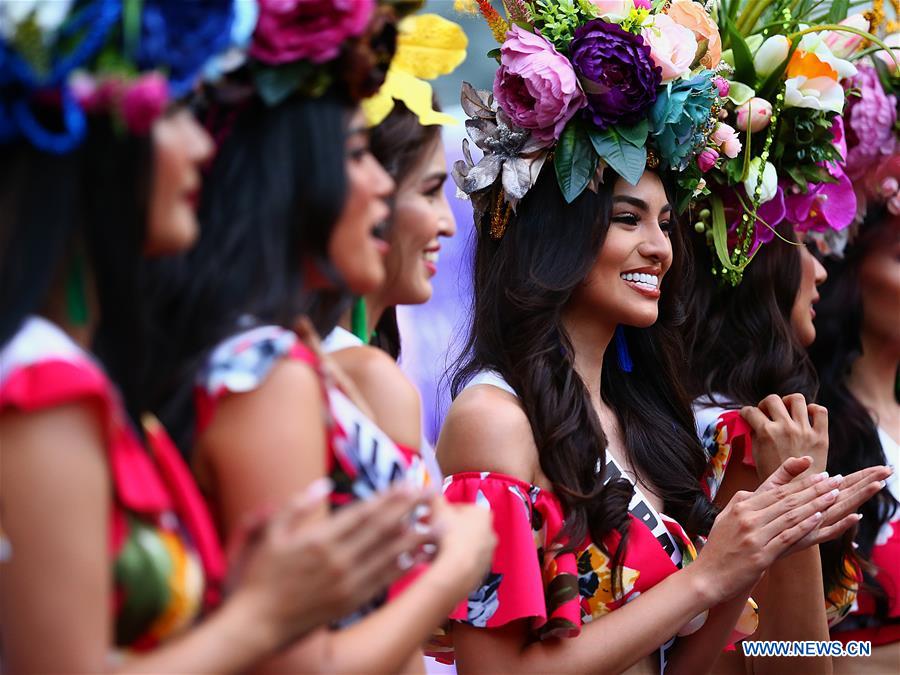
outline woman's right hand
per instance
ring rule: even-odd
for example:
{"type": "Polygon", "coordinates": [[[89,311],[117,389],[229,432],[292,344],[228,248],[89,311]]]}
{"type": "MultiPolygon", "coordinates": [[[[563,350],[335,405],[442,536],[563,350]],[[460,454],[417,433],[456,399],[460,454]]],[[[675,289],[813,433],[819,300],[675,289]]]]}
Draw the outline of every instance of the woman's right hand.
{"type": "Polygon", "coordinates": [[[239,549],[236,577],[228,602],[245,603],[245,610],[256,617],[256,626],[276,649],[331,621],[342,617],[371,600],[405,573],[424,545],[436,543],[434,528],[413,527],[413,511],[430,497],[424,493],[402,485],[363,502],[355,502],[324,518],[318,517],[332,487],[329,479],[320,479],[274,514],[248,520],[236,536],[239,541],[229,548],[239,549]]]}
{"type": "Polygon", "coordinates": [[[700,587],[711,591],[714,604],[718,604],[752,588],[769,566],[820,525],[824,514],[837,498],[842,477],[829,478],[823,473],[803,478],[797,478],[786,484],[750,492],[738,491],[716,518],[707,542],[696,561],[686,569],[703,577],[700,587]]]}
{"type": "Polygon", "coordinates": [[[497,540],[493,527],[493,515],[489,509],[473,504],[450,504],[442,498],[437,498],[434,503],[432,521],[437,530],[441,532],[436,555],[431,565],[441,572],[436,576],[453,585],[453,590],[461,598],[479,585],[484,579],[489,570],[497,540]]]}

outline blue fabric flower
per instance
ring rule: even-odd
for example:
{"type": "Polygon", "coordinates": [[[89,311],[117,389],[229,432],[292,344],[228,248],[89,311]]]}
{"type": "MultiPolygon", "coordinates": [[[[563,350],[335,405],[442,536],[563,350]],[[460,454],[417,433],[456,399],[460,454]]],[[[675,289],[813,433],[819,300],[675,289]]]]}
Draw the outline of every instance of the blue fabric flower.
{"type": "Polygon", "coordinates": [[[193,86],[198,75],[211,57],[225,50],[230,45],[232,25],[235,15],[234,0],[145,0],[141,21],[141,35],[135,62],[141,70],[160,68],[167,70],[171,95],[177,98],[187,93],[193,86]]]}
{"type": "Polygon", "coordinates": [[[660,167],[681,171],[687,167],[692,158],[705,142],[707,133],[715,121],[711,119],[713,106],[719,92],[713,80],[715,73],[709,70],[704,70],[691,79],[673,82],[660,92],[651,110],[650,121],[650,132],[660,156],[660,167]]]}

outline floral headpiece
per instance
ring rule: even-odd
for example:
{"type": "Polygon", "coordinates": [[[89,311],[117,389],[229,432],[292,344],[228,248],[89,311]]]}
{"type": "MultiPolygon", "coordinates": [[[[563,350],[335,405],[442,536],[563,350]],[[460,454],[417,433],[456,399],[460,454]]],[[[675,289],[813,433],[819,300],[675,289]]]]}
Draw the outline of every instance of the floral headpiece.
{"type": "Polygon", "coordinates": [[[461,103],[470,118],[466,123],[469,135],[485,156],[474,163],[467,140],[463,142],[465,160],[457,163],[452,174],[461,191],[472,198],[477,211],[494,210],[493,236],[502,236],[506,209],[513,209],[533,185],[545,161],[551,158],[563,197],[570,203],[587,188],[595,188],[607,166],[634,185],[648,166],[683,172],[707,147],[739,149],[738,139],[722,135],[717,114],[724,102],[720,60],[722,44],[718,29],[704,5],[685,0],[669,2],[638,0],[505,0],[505,19],[488,0],[477,0],[476,4],[502,47],[490,54],[500,61],[492,92],[478,92],[465,83],[461,103]]]}
{"type": "Polygon", "coordinates": [[[846,143],[854,132],[844,117],[849,106],[844,87],[862,74],[853,62],[865,54],[863,47],[885,44],[869,31],[869,20],[861,14],[847,17],[847,3],[794,3],[783,0],[721,0],[717,16],[726,49],[722,59],[729,64],[727,102],[720,114],[723,122],[733,126],[742,138],[742,151],[732,156],[710,153],[679,176],[683,205],[692,204],[691,213],[696,231],[705,235],[718,260],[713,272],[730,284],[736,284],[760,247],[777,236],[775,229],[782,222],[791,223],[798,235],[817,244],[822,251],[840,250],[858,208],[849,172],[853,160],[846,143]]]}
{"type": "Polygon", "coordinates": [[[204,0],[200,2],[170,2],[166,0],[0,0],[0,144],[22,137],[44,152],[63,154],[79,146],[86,132],[85,113],[110,112],[130,133],[147,134],[155,118],[165,110],[170,99],[187,94],[207,60],[225,46],[234,11],[233,0],[204,0]],[[56,106],[62,115],[59,128],[47,129],[36,110],[56,106]]]}
{"type": "Polygon", "coordinates": [[[421,7],[424,0],[258,0],[258,19],[247,49],[255,90],[267,105],[276,105],[295,92],[313,98],[336,86],[352,100],[361,103],[371,126],[377,124],[389,114],[396,100],[401,100],[426,124],[443,124],[454,121],[452,117],[433,111],[431,86],[420,78],[430,79],[450,72],[464,60],[467,40],[459,25],[435,15],[409,16],[421,7]]]}
{"type": "Polygon", "coordinates": [[[846,36],[884,44],[850,19],[846,21],[847,3],[828,5],[787,0],[603,0],[504,0],[505,18],[487,0],[458,1],[460,5],[475,3],[501,44],[492,94],[464,86],[462,101],[470,137],[485,155],[474,163],[467,142],[453,175],[461,191],[473,198],[477,211],[493,210],[492,234],[502,235],[505,220],[504,203],[512,209],[533,184],[543,163],[551,156],[562,193],[569,202],[597,182],[600,169],[608,167],[635,184],[647,166],[675,172],[679,192],[677,211],[688,213],[695,230],[706,236],[718,260],[715,272],[734,285],[761,244],[774,238],[774,227],[787,218],[800,230],[818,234],[848,226],[855,210],[855,197],[844,170],[843,127],[844,92],[840,82],[858,72],[848,58],[858,45],[846,36]],[[502,192],[492,191],[498,179],[502,192]]]}

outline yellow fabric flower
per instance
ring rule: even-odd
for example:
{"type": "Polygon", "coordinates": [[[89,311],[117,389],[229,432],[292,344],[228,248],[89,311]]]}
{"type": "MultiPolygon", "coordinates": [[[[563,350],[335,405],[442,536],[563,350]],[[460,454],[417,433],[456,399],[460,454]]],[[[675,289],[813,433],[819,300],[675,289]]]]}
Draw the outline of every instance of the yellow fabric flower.
{"type": "Polygon", "coordinates": [[[426,81],[451,72],[465,59],[468,40],[460,25],[434,14],[424,14],[405,18],[398,26],[397,50],[384,83],[376,95],[364,101],[362,107],[370,126],[376,126],[393,110],[394,100],[402,101],[418,118],[422,125],[458,124],[452,116],[432,110],[432,86],[426,81]]]}

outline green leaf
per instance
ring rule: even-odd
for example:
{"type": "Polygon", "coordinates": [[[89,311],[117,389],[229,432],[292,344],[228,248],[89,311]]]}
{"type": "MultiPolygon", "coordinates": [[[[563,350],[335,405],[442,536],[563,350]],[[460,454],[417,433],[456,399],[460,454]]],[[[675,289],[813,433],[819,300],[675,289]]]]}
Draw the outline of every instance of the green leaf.
{"type": "Polygon", "coordinates": [[[641,147],[645,145],[649,131],[649,120],[646,117],[637,124],[631,127],[626,127],[616,126],[615,131],[623,138],[631,144],[637,147],[641,147]]]}
{"type": "Polygon", "coordinates": [[[645,171],[647,155],[646,146],[637,147],[626,140],[613,129],[600,132],[593,129],[590,133],[590,139],[597,154],[604,161],[623,178],[631,184],[636,185],[645,171]]]}
{"type": "Polygon", "coordinates": [[[500,58],[501,54],[500,48],[496,48],[487,52],[487,55],[489,58],[498,59],[500,58]]]}
{"type": "Polygon", "coordinates": [[[555,153],[554,166],[561,191],[567,203],[571,203],[584,191],[594,175],[598,164],[598,158],[591,144],[583,125],[576,120],[569,123],[563,132],[557,145],[555,153]]]}
{"type": "Polygon", "coordinates": [[[850,4],[849,0],[832,0],[831,8],[827,18],[827,23],[838,23],[846,18],[848,13],[850,4]]]}
{"type": "Polygon", "coordinates": [[[714,194],[710,194],[710,201],[712,208],[712,227],[714,244],[717,256],[724,269],[735,271],[741,271],[731,262],[727,244],[727,225],[725,219],[724,207],[720,197],[714,194]]]}
{"type": "Polygon", "coordinates": [[[756,74],[753,62],[753,57],[747,43],[735,27],[733,23],[730,21],[726,23],[727,31],[730,36],[735,68],[733,79],[747,83],[755,83],[756,79],[756,74]]]}
{"type": "Polygon", "coordinates": [[[790,165],[783,168],[790,177],[801,189],[803,193],[808,192],[808,182],[800,167],[790,165]]]}

